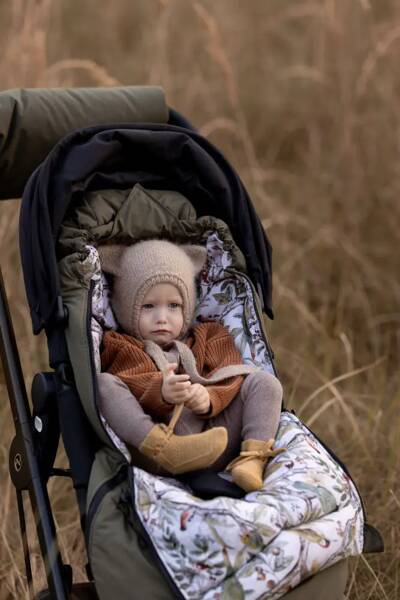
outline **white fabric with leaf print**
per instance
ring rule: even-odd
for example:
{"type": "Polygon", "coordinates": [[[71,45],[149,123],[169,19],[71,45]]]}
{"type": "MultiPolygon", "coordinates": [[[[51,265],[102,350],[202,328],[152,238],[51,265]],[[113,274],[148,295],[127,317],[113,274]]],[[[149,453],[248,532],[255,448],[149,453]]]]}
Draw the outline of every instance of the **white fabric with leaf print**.
{"type": "Polygon", "coordinates": [[[306,578],[348,556],[361,554],[363,546],[363,515],[359,497],[353,483],[306,427],[292,413],[282,412],[275,447],[286,447],[287,451],[268,462],[262,490],[248,494],[241,500],[224,497],[203,501],[169,479],[160,478],[134,467],[135,501],[137,513],[151,538],[162,561],[186,598],[210,600],[231,599],[278,599],[306,578]]]}

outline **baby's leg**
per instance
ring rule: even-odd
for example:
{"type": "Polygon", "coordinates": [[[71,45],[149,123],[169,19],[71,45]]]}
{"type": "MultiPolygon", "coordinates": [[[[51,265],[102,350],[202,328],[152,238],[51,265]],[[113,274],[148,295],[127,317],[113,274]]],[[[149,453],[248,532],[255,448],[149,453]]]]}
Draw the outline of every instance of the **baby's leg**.
{"type": "Polygon", "coordinates": [[[98,408],[116,434],[127,443],[138,448],[153,427],[154,423],[150,416],[145,413],[137,400],[126,385],[119,378],[108,373],[101,373],[97,375],[98,395],[98,408]]]}
{"type": "Polygon", "coordinates": [[[166,425],[155,424],[149,415],[145,413],[136,398],[119,378],[107,373],[101,373],[97,377],[99,396],[98,400],[99,408],[116,434],[132,448],[137,449],[140,456],[132,456],[133,462],[142,468],[158,474],[166,473],[179,474],[190,471],[202,469],[213,463],[224,451],[227,441],[227,432],[221,428],[216,428],[211,431],[201,432],[202,423],[191,423],[191,419],[185,419],[186,428],[190,430],[196,429],[195,433],[188,435],[183,430],[182,435],[175,435],[168,431],[166,425]],[[144,455],[146,465],[141,459],[144,455]]]}
{"type": "Polygon", "coordinates": [[[246,376],[239,392],[230,404],[218,415],[208,422],[208,427],[224,426],[228,432],[228,444],[224,453],[213,466],[211,470],[221,470],[232,460],[237,457],[243,440],[257,440],[266,441],[275,437],[279,423],[282,397],[282,387],[278,379],[270,373],[263,371],[256,371],[246,376]]]}
{"type": "Polygon", "coordinates": [[[242,434],[242,439],[268,440],[275,437],[278,428],[280,416],[283,390],[279,380],[273,375],[265,371],[257,371],[248,375],[241,386],[240,393],[243,405],[242,434]]]}
{"type": "MultiPolygon", "coordinates": [[[[204,419],[202,419],[190,409],[183,407],[183,409],[180,417],[174,428],[174,433],[181,436],[195,434],[202,432],[205,428],[205,424],[204,419]]],[[[170,423],[169,422],[173,414],[166,416],[166,423],[170,423]]]]}

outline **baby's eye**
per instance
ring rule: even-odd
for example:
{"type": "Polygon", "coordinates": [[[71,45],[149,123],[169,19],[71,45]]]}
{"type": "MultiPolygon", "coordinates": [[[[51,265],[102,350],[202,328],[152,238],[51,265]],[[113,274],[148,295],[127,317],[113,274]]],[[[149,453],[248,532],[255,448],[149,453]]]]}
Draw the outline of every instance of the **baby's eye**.
{"type": "Polygon", "coordinates": [[[142,305],[142,308],[146,309],[150,309],[153,308],[154,305],[150,303],[145,303],[147,304],[142,305]]]}
{"type": "Polygon", "coordinates": [[[175,309],[181,306],[181,304],[173,302],[171,304],[170,302],[170,307],[174,309],[175,309]]]}

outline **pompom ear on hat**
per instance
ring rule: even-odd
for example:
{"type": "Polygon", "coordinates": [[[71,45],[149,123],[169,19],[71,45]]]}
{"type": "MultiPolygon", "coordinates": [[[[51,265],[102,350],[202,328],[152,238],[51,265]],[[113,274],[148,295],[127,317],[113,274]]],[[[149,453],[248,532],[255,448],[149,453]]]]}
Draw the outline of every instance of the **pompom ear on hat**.
{"type": "Polygon", "coordinates": [[[195,308],[196,296],[195,277],[203,268],[207,255],[206,249],[202,246],[185,244],[180,246],[166,240],[146,240],[130,246],[109,245],[98,248],[101,264],[105,271],[114,275],[114,283],[111,301],[116,317],[120,325],[125,332],[137,338],[142,339],[138,330],[139,315],[143,300],[148,291],[154,286],[160,283],[170,283],[178,289],[182,298],[183,306],[183,325],[179,338],[183,337],[190,325],[195,308]]]}
{"type": "Polygon", "coordinates": [[[118,275],[121,264],[121,259],[124,252],[127,247],[122,245],[117,245],[104,245],[97,248],[101,264],[102,270],[113,275],[118,275]]]}
{"type": "Polygon", "coordinates": [[[196,275],[200,273],[206,261],[207,257],[207,251],[205,247],[198,245],[185,244],[180,246],[192,260],[195,270],[196,275]]]}

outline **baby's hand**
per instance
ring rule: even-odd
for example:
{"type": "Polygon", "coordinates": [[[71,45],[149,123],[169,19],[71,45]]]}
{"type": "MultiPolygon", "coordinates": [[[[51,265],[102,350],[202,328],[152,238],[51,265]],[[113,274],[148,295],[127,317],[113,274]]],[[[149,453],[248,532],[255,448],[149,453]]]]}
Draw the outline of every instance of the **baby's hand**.
{"type": "Polygon", "coordinates": [[[210,407],[210,400],[209,393],[206,387],[198,383],[191,384],[189,392],[190,398],[185,402],[185,406],[190,409],[197,414],[204,414],[208,412],[210,407]]]}
{"type": "Polygon", "coordinates": [[[173,372],[178,367],[177,363],[169,363],[162,372],[163,378],[163,382],[161,390],[164,401],[171,404],[180,404],[185,402],[190,396],[190,392],[191,384],[189,380],[189,375],[183,374],[178,375],[173,372]]]}

